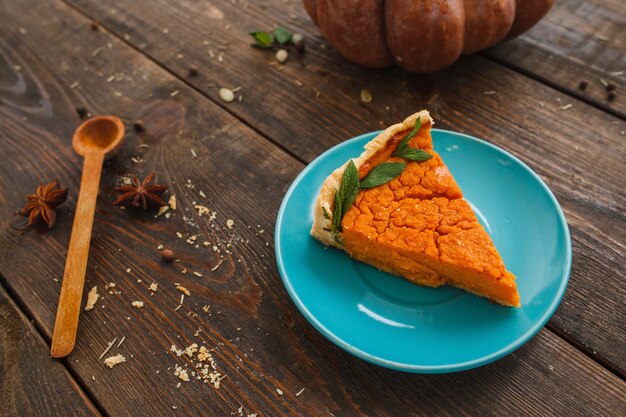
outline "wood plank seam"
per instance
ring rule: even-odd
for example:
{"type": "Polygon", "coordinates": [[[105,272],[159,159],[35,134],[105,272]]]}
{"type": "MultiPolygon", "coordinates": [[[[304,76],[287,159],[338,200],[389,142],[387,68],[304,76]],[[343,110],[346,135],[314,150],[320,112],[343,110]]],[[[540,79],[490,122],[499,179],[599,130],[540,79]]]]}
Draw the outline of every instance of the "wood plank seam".
{"type": "Polygon", "coordinates": [[[478,54],[482,57],[499,65],[525,76],[561,93],[574,98],[592,107],[625,121],[626,117],[619,111],[607,106],[603,106],[599,103],[591,99],[586,95],[577,93],[576,90],[571,90],[552,82],[549,80],[511,63],[501,60],[486,53],[483,52],[478,54]]]}
{"type": "MultiPolygon", "coordinates": [[[[81,9],[69,3],[65,0],[59,1],[89,21],[95,21],[109,35],[114,37],[129,47],[138,52],[144,57],[180,81],[205,98],[214,103],[241,122],[242,124],[251,129],[290,156],[296,160],[301,162],[307,164],[306,160],[294,154],[288,149],[263,133],[248,122],[242,119],[234,112],[218,100],[214,99],[207,95],[201,90],[176,73],[166,67],[150,55],[135,46],[129,41],[95,19],[81,9]]],[[[606,366],[606,362],[594,355],[582,345],[556,328],[549,323],[544,327],[549,331],[589,357],[618,377],[623,378],[623,373],[611,366],[606,366]]],[[[613,112],[609,112],[593,103],[587,103],[584,97],[580,98],[573,95],[569,91],[556,88],[548,83],[531,76],[499,62],[490,57],[484,57],[507,69],[521,74],[540,83],[571,97],[576,98],[585,103],[603,112],[614,115],[613,112]]],[[[622,118],[618,114],[617,118],[622,118]]]]}
{"type": "MultiPolygon", "coordinates": [[[[35,320],[30,311],[18,294],[13,291],[3,274],[0,273],[0,290],[4,290],[9,297],[10,302],[12,302],[17,311],[26,318],[28,325],[32,327],[33,332],[49,350],[50,341],[46,336],[39,323],[35,320]]],[[[68,365],[67,360],[57,361],[62,365],[65,372],[73,384],[77,387],[77,391],[83,398],[90,405],[101,415],[105,417],[110,416],[99,402],[92,394],[82,379],[76,375],[68,365]]],[[[53,360],[51,357],[49,360],[53,360]]]]}
{"type": "Polygon", "coordinates": [[[216,104],[221,108],[234,117],[247,127],[296,160],[306,165],[308,162],[294,153],[283,145],[266,135],[253,125],[237,116],[235,112],[231,110],[221,102],[210,97],[197,87],[184,78],[177,74],[157,60],[137,47],[129,41],[112,30],[101,22],[94,18],[72,4],[64,0],[58,0],[63,4],[77,13],[89,21],[96,22],[101,29],[106,33],[114,37],[156,65],[206,99],[216,104]]]}

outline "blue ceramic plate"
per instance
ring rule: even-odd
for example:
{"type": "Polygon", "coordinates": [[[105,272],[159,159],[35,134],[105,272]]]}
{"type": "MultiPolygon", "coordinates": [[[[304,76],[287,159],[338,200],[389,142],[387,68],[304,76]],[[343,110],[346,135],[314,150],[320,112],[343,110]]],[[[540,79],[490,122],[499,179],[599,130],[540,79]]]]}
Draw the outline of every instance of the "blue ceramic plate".
{"type": "Polygon", "coordinates": [[[328,339],[354,355],[375,364],[402,371],[432,373],[461,371],[489,363],[515,350],[535,335],[553,314],[565,291],[571,267],[571,242],[567,224],[558,202],[542,180],[527,166],[511,154],[484,141],[455,132],[433,129],[432,133],[435,150],[441,155],[501,254],[508,269],[516,276],[522,305],[520,309],[503,307],[451,287],[428,288],[415,285],[352,259],[343,251],[325,247],[309,235],[315,202],[323,181],[336,168],[362,152],[363,146],[379,132],[368,133],[340,144],[324,153],[304,169],[288,190],[279,212],[275,232],[275,247],[278,267],[286,289],[303,315],[328,339]]]}

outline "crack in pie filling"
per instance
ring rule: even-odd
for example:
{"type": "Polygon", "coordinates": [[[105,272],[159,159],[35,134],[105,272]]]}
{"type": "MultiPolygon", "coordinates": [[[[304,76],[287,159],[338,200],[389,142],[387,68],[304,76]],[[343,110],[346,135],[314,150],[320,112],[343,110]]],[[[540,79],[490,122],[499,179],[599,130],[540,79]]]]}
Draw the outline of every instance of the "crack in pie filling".
{"type": "Polygon", "coordinates": [[[445,284],[452,285],[507,306],[520,307],[520,301],[514,275],[507,270],[491,239],[480,223],[442,159],[433,149],[430,131],[433,122],[427,110],[410,116],[401,123],[389,127],[367,144],[363,153],[353,161],[354,166],[349,167],[349,161],[337,169],[325,180],[315,207],[311,235],[326,245],[345,250],[353,258],[390,273],[401,276],[416,284],[433,287],[445,284]],[[362,186],[369,182],[376,169],[391,162],[406,164],[397,176],[380,185],[369,188],[359,188],[353,202],[337,211],[335,194],[341,192],[346,170],[357,168],[351,182],[357,182],[356,173],[362,186]],[[402,146],[423,151],[431,155],[428,160],[409,160],[396,156],[402,146]],[[333,216],[341,216],[341,222],[333,223],[333,216]]]}

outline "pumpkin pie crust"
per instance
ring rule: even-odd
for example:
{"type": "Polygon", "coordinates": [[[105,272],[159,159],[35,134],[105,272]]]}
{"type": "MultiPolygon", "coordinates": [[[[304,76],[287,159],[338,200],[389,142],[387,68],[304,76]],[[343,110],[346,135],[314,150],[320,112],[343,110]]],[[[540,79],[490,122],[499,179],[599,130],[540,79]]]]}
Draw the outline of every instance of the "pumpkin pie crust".
{"type": "Polygon", "coordinates": [[[354,161],[361,180],[375,167],[384,162],[407,162],[406,167],[398,177],[378,187],[360,190],[354,202],[343,218],[339,235],[331,234],[331,219],[327,218],[333,211],[335,189],[339,189],[347,163],[336,170],[325,180],[315,207],[311,235],[326,245],[345,250],[351,257],[390,273],[401,276],[416,284],[432,287],[452,285],[507,306],[520,307],[520,301],[514,275],[507,270],[491,239],[478,220],[453,177],[439,155],[434,151],[430,131],[433,122],[427,110],[410,116],[401,123],[389,127],[367,144],[363,153],[354,161]],[[420,117],[421,127],[417,133],[408,143],[409,147],[422,149],[434,156],[423,162],[409,161],[392,156],[402,138],[415,126],[416,117],[420,117]]]}

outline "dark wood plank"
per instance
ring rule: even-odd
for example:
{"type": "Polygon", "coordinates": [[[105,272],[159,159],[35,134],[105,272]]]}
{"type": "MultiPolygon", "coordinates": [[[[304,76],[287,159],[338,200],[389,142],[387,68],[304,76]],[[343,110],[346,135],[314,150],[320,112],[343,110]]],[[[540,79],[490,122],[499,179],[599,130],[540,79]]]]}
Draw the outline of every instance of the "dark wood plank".
{"type": "Polygon", "coordinates": [[[534,28],[519,38],[495,47],[484,54],[488,56],[567,91],[572,94],[622,117],[626,118],[626,3],[622,0],[570,0],[557,1],[546,17],[534,28]],[[609,102],[607,89],[601,80],[616,86],[616,98],[609,102]],[[582,91],[579,87],[580,81],[587,81],[590,85],[582,91]]]}
{"type": "Polygon", "coordinates": [[[417,109],[429,108],[439,126],[485,138],[519,156],[544,178],[562,204],[569,220],[575,249],[572,276],[563,303],[549,326],[619,373],[626,369],[626,351],[613,348],[626,342],[626,334],[620,324],[626,322],[626,312],[621,306],[626,293],[622,256],[626,234],[624,183],[623,162],[626,158],[625,123],[602,111],[479,56],[465,58],[448,70],[428,76],[409,75],[397,69],[369,71],[347,63],[328,48],[298,2],[266,2],[262,5],[224,2],[218,6],[192,2],[147,9],[137,2],[124,1],[114,8],[92,0],[69,0],[76,6],[186,80],[228,110],[303,160],[309,161],[329,147],[353,136],[395,123],[417,109]],[[254,28],[270,29],[280,23],[307,35],[307,53],[302,66],[294,58],[283,67],[276,67],[272,53],[251,48],[247,30],[254,28]],[[219,100],[216,86],[242,86],[243,103],[225,104],[219,100]],[[374,99],[369,105],[360,102],[359,93],[364,87],[372,92],[374,99]],[[188,77],[187,70],[192,65],[201,69],[198,76],[188,77]]]}
{"type": "Polygon", "coordinates": [[[69,137],[78,120],[72,113],[75,105],[85,105],[95,113],[116,113],[129,122],[141,116],[148,131],[142,134],[129,133],[119,155],[107,164],[101,190],[86,287],[97,285],[102,297],[91,312],[83,312],[79,332],[79,344],[67,363],[110,415],[159,415],[168,413],[190,415],[227,415],[238,410],[261,415],[388,415],[391,410],[402,415],[563,414],[573,410],[579,414],[602,415],[624,407],[623,382],[546,329],[521,350],[494,364],[466,373],[436,376],[402,374],[364,363],[329,343],[299,315],[279,281],[272,252],[272,227],[281,196],[302,165],[152,63],[108,34],[90,32],[88,21],[57,2],[29,0],[1,8],[4,23],[1,27],[3,69],[21,65],[21,71],[2,71],[2,111],[0,185],[3,190],[0,216],[7,220],[38,179],[57,175],[71,190],[69,201],[61,211],[58,225],[52,231],[15,231],[5,222],[0,234],[0,263],[5,282],[18,294],[48,337],[51,333],[63,261],[76,195],[79,161],[69,149],[69,137]],[[155,166],[178,199],[179,207],[169,219],[119,210],[111,206],[116,175],[131,172],[146,172],[155,166]],[[184,347],[194,342],[213,348],[218,370],[226,376],[218,390],[198,381],[182,382],[174,375],[174,364],[191,364],[189,357],[172,354],[170,346],[184,347]],[[226,261],[213,272],[217,257],[201,244],[198,249],[174,233],[199,234],[197,241],[219,245],[226,261]],[[98,358],[111,340],[124,338],[105,355],[124,354],[128,362],[107,369],[98,358]],[[163,265],[155,248],[162,243],[175,249],[181,263],[163,265]],[[199,216],[192,208],[193,200],[217,211],[215,221],[199,216]],[[176,281],[191,291],[180,310],[176,281]],[[107,83],[108,75],[124,71],[124,81],[107,83]],[[103,44],[107,49],[94,59],[91,52],[103,44]],[[142,310],[130,306],[135,299],[146,302],[142,310]],[[228,217],[236,221],[233,230],[223,226],[228,217]],[[158,289],[152,296],[148,286],[158,282],[158,289]],[[141,157],[144,162],[135,165],[129,157],[141,157]],[[192,275],[191,270],[202,271],[203,277],[192,275]],[[32,25],[42,15],[48,18],[32,25]],[[116,287],[104,289],[112,281],[116,287]]]}
{"type": "Polygon", "coordinates": [[[7,416],[97,416],[101,415],[67,371],[62,364],[49,358],[48,353],[49,347],[0,285],[0,331],[3,335],[0,339],[0,401],[2,405],[0,415],[7,416]]]}

